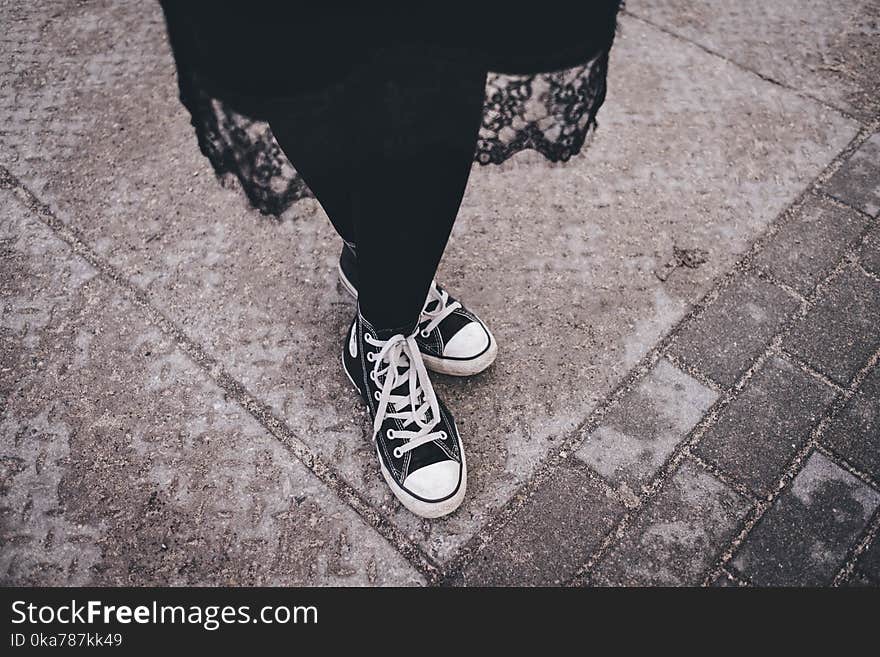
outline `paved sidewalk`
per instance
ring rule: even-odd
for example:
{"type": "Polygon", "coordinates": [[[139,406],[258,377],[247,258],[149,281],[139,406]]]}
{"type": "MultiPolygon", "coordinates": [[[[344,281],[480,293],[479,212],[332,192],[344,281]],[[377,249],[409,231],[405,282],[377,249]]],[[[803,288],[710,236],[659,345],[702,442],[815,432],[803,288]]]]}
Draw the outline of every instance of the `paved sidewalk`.
{"type": "Polygon", "coordinates": [[[275,584],[370,585],[481,584],[880,585],[880,88],[880,1],[745,3],[632,0],[623,16],[601,126],[588,152],[562,167],[525,153],[501,167],[475,169],[439,278],[489,320],[502,350],[491,370],[466,382],[438,377],[437,389],[455,412],[469,453],[469,495],[461,510],[443,521],[420,521],[399,506],[378,474],[361,409],[337,363],[352,304],[334,280],[338,242],[316,202],[302,200],[278,223],[249,210],[239,192],[218,186],[177,100],[174,71],[157,5],[107,2],[0,3],[0,506],[0,581],[7,584],[275,584]]]}

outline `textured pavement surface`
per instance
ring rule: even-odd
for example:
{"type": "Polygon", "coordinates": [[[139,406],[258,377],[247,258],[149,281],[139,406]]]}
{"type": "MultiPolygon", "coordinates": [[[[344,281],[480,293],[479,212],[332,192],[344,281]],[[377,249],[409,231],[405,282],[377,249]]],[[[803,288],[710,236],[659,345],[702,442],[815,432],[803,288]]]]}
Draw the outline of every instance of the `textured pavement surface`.
{"type": "Polygon", "coordinates": [[[880,105],[880,3],[875,1],[740,3],[632,0],[622,17],[600,129],[587,152],[560,167],[525,152],[501,167],[476,167],[438,277],[489,321],[500,344],[499,361],[487,372],[464,382],[436,376],[436,387],[456,414],[469,455],[469,493],[462,508],[446,520],[422,521],[402,509],[379,476],[362,411],[338,364],[338,353],[354,306],[334,280],[338,241],[316,202],[303,199],[278,223],[249,210],[240,192],[218,186],[177,100],[174,71],[158,6],[131,2],[0,3],[0,530],[0,581],[11,584],[621,585],[880,585],[880,105]]]}

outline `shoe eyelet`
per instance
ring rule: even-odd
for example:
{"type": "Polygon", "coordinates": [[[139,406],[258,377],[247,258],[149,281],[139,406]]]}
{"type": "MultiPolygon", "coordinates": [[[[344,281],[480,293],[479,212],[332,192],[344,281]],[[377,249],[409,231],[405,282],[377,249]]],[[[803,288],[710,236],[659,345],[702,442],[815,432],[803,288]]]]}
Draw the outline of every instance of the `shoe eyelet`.
{"type": "Polygon", "coordinates": [[[369,374],[369,378],[375,382],[376,380],[376,378],[375,371],[371,370],[369,374]]]}
{"type": "Polygon", "coordinates": [[[366,357],[367,361],[372,362],[375,360],[375,354],[372,352],[367,352],[366,357]]]}
{"type": "Polygon", "coordinates": [[[448,434],[444,431],[442,431],[440,432],[441,440],[445,440],[448,438],[448,434]]]}
{"type": "Polygon", "coordinates": [[[420,333],[421,337],[426,339],[430,337],[430,333],[426,332],[425,330],[421,330],[420,333]]]}
{"type": "Polygon", "coordinates": [[[402,457],[402,453],[400,449],[401,448],[394,448],[393,453],[394,457],[398,459],[402,457]]]}
{"type": "Polygon", "coordinates": [[[387,429],[386,432],[386,437],[389,439],[394,439],[394,431],[391,429],[387,429]]]}
{"type": "Polygon", "coordinates": [[[374,398],[378,401],[379,401],[381,396],[379,391],[374,391],[374,398]]]}

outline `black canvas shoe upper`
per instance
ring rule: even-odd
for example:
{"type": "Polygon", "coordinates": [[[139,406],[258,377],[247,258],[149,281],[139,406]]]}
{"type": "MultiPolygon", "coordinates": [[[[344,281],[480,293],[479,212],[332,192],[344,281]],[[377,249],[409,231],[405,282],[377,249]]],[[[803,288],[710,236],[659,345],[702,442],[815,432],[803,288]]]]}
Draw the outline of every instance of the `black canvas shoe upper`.
{"type": "Polygon", "coordinates": [[[416,340],[422,353],[436,358],[453,359],[458,357],[446,353],[446,348],[451,340],[470,324],[475,323],[480,326],[485,333],[485,347],[460,358],[465,359],[476,358],[489,349],[491,345],[488,332],[475,314],[469,311],[458,301],[436,283],[432,283],[428,298],[417,326],[416,340]],[[435,317],[442,318],[437,322],[435,317]]]}
{"type": "Polygon", "coordinates": [[[379,457],[396,484],[418,500],[433,502],[453,496],[462,484],[462,445],[453,419],[448,410],[435,395],[413,336],[386,336],[385,340],[359,313],[350,327],[344,348],[344,366],[368,407],[379,457]],[[459,474],[440,498],[427,497],[407,486],[407,478],[423,468],[442,462],[456,463],[459,474]]]}
{"type": "MultiPolygon", "coordinates": [[[[491,335],[481,320],[435,282],[432,282],[425,305],[418,322],[415,338],[422,354],[443,360],[472,360],[480,357],[493,346],[491,335]],[[479,349],[471,350],[465,355],[459,356],[447,352],[447,347],[452,339],[472,323],[476,323],[485,337],[484,343],[479,349]]],[[[340,270],[355,294],[359,283],[357,257],[351,245],[344,243],[339,262],[340,270]]]]}

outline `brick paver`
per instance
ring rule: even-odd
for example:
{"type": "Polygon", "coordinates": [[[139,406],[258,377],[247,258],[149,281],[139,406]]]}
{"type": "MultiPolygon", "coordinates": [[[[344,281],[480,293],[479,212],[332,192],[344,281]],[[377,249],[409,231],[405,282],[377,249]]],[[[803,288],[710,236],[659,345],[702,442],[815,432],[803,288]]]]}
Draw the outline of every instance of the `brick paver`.
{"type": "Polygon", "coordinates": [[[870,137],[834,175],[829,182],[826,189],[831,194],[837,198],[875,217],[880,213],[880,132],[870,137]]]}
{"type": "Polygon", "coordinates": [[[861,214],[823,198],[810,195],[802,209],[790,220],[784,223],[777,234],[772,237],[755,259],[755,264],[770,273],[778,280],[806,296],[820,279],[830,270],[848,248],[854,244],[866,227],[868,219],[861,214]]]}
{"type": "Polygon", "coordinates": [[[721,414],[716,424],[709,428],[694,450],[702,458],[716,465],[725,473],[749,487],[756,494],[767,494],[788,462],[810,436],[810,431],[817,423],[835,396],[834,390],[782,358],[772,357],[747,383],[743,390],[721,414]]]}
{"type": "Polygon", "coordinates": [[[732,537],[738,524],[750,506],[750,502],[691,461],[686,461],[667,483],[663,491],[650,503],[628,535],[597,567],[593,581],[598,584],[653,585],[699,585],[716,556],[732,537]]]}
{"type": "Polygon", "coordinates": [[[880,539],[875,537],[872,542],[860,556],[856,564],[856,569],[865,583],[869,583],[875,586],[880,586],[880,539]]]}
{"type": "Polygon", "coordinates": [[[857,269],[847,268],[830,284],[829,288],[811,311],[794,325],[790,334],[783,342],[783,348],[841,384],[846,385],[880,347],[880,282],[867,276],[857,269]]]}
{"type": "Polygon", "coordinates": [[[863,530],[880,503],[880,494],[818,452],[814,453],[794,480],[751,534],[733,560],[733,566],[753,583],[761,585],[828,585],[843,564],[847,551],[863,530]]]}
{"type": "Polygon", "coordinates": [[[562,466],[555,475],[498,534],[490,545],[484,549],[452,583],[468,585],[550,585],[563,583],[573,576],[597,547],[623,511],[623,507],[601,482],[576,461],[570,461],[562,466]]]}
{"type": "Polygon", "coordinates": [[[675,338],[670,350],[673,355],[725,386],[732,386],[751,364],[765,349],[771,337],[779,331],[783,324],[798,308],[798,302],[777,286],[751,274],[737,276],[705,310],[702,314],[682,328],[675,338]]]}
{"type": "Polygon", "coordinates": [[[626,484],[632,492],[638,493],[640,487],[650,480],[676,446],[697,423],[716,399],[718,394],[701,384],[665,360],[661,360],[647,376],[627,395],[602,424],[588,436],[576,455],[614,484],[626,484]]]}
{"type": "Polygon", "coordinates": [[[872,476],[876,481],[880,481],[880,364],[869,373],[859,389],[848,401],[845,407],[822,436],[822,441],[854,465],[872,476]]]}

